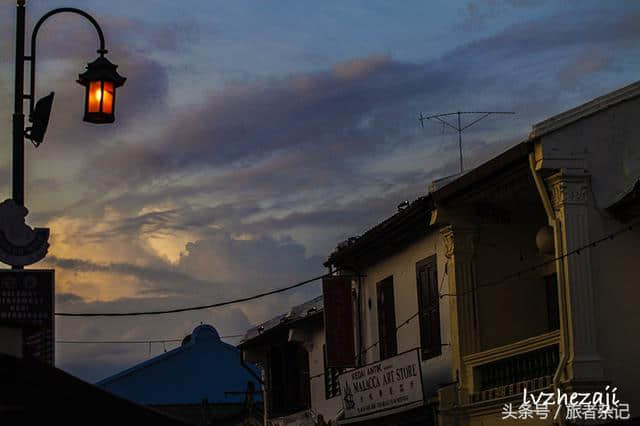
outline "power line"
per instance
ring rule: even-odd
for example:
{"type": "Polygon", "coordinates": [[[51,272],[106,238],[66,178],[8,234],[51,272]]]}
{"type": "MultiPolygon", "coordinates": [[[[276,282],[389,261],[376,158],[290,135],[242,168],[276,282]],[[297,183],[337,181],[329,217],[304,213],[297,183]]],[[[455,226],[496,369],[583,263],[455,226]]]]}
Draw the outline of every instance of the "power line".
{"type": "MultiPolygon", "coordinates": [[[[608,240],[613,240],[614,237],[628,231],[632,231],[634,226],[640,225],[640,221],[638,221],[605,236],[555,258],[550,260],[505,276],[501,279],[481,285],[469,291],[463,292],[459,294],[439,294],[440,298],[461,296],[476,291],[476,289],[488,287],[500,284],[513,278],[518,277],[524,273],[530,272],[550,263],[575,254],[580,255],[580,252],[589,248],[594,248],[599,244],[608,240]]],[[[364,349],[360,351],[360,353],[354,357],[354,361],[379,344],[379,340],[376,341],[364,349]]],[[[398,326],[396,328],[396,332],[401,328],[406,325],[421,313],[418,311],[398,326]]],[[[309,377],[310,380],[319,377],[324,376],[326,372],[323,372],[309,377]]],[[[445,276],[447,276],[446,270],[439,286],[439,293],[441,291],[445,276]]],[[[450,344],[440,344],[443,346],[450,346],[450,344]]]]}
{"type": "Polygon", "coordinates": [[[55,316],[78,317],[116,317],[131,316],[154,315],[168,314],[184,312],[201,310],[220,307],[244,302],[283,292],[306,285],[323,278],[333,276],[330,274],[325,274],[282,288],[262,293],[247,297],[211,304],[191,307],[163,310],[149,311],[127,312],[122,313],[118,312],[96,313],[79,313],[55,312],[55,316]]]}
{"type": "MultiPolygon", "coordinates": [[[[401,328],[408,324],[409,322],[421,313],[418,311],[400,324],[400,325],[396,327],[396,333],[401,328]]],[[[355,357],[355,361],[378,344],[380,340],[378,340],[366,348],[360,351],[360,353],[355,357]]],[[[449,274],[445,271],[443,275],[439,287],[438,294],[440,297],[440,294],[445,277],[449,274]]]]}
{"type": "MultiPolygon", "coordinates": [[[[178,339],[161,339],[139,340],[56,340],[55,343],[58,344],[138,344],[159,343],[180,342],[184,340],[184,338],[180,338],[178,339]]],[[[228,338],[232,338],[243,337],[245,334],[236,334],[232,335],[228,335],[220,336],[221,339],[228,338]]]]}
{"type": "Polygon", "coordinates": [[[452,294],[444,294],[440,295],[440,298],[447,297],[456,297],[461,296],[475,292],[480,289],[495,286],[503,283],[514,278],[518,278],[522,275],[528,272],[532,272],[540,268],[556,261],[561,260],[571,255],[579,255],[583,251],[590,248],[594,248],[598,245],[608,240],[612,240],[617,236],[625,232],[632,230],[634,226],[640,225],[640,221],[637,221],[605,236],[599,239],[595,240],[573,250],[551,259],[535,265],[504,276],[501,279],[487,282],[469,290],[460,293],[452,294]]]}
{"type": "MultiPolygon", "coordinates": [[[[359,354],[354,357],[354,361],[356,361],[360,358],[367,352],[379,344],[379,339],[364,349],[359,352],[359,354]]],[[[406,325],[419,315],[421,311],[418,311],[405,320],[400,325],[396,327],[396,332],[406,325]]],[[[325,375],[325,373],[323,372],[309,377],[309,380],[325,375]]],[[[449,273],[445,272],[442,277],[440,285],[440,290],[444,279],[449,273]]],[[[442,346],[447,346],[450,344],[445,344],[442,346]]]]}
{"type": "MultiPolygon", "coordinates": [[[[54,314],[58,316],[79,317],[113,317],[134,316],[167,314],[201,310],[225,306],[244,302],[283,292],[306,285],[321,279],[334,276],[331,272],[289,286],[243,298],[236,299],[207,305],[165,310],[130,312],[120,313],[116,312],[100,313],[77,313],[57,312],[54,314]]],[[[591,247],[595,247],[599,244],[618,235],[631,230],[636,226],[640,224],[640,220],[606,236],[564,254],[560,256],[514,273],[508,275],[498,280],[480,285],[469,291],[458,294],[443,294],[439,297],[452,297],[461,296],[475,291],[479,288],[483,288],[500,284],[515,277],[518,277],[524,273],[532,271],[553,262],[574,254],[580,254],[581,251],[591,247]]]]}
{"type": "Polygon", "coordinates": [[[55,343],[58,344],[140,344],[157,343],[178,342],[184,339],[161,339],[159,340],[105,340],[101,341],[97,340],[56,340],[55,343]]]}
{"type": "MultiPolygon", "coordinates": [[[[398,326],[396,328],[396,334],[398,330],[406,325],[421,313],[418,311],[412,315],[398,326]]],[[[379,340],[376,340],[373,344],[362,350],[354,359],[354,361],[373,348],[379,344],[379,340]]],[[[323,372],[309,377],[310,380],[319,377],[323,376],[326,374],[323,372]]],[[[450,344],[444,344],[441,346],[447,346],[450,344]]]]}

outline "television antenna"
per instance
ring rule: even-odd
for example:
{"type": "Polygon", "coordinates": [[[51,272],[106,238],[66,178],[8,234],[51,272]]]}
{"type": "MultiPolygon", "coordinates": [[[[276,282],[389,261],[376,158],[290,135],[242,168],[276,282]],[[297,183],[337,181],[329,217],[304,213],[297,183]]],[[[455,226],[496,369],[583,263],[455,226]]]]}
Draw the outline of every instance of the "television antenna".
{"type": "Polygon", "coordinates": [[[418,119],[423,129],[424,127],[424,120],[436,120],[449,127],[457,131],[459,136],[460,174],[463,170],[462,141],[461,135],[463,131],[492,114],[515,114],[515,112],[495,111],[463,112],[459,111],[457,112],[445,113],[427,116],[420,113],[418,119]],[[482,115],[463,127],[461,124],[461,114],[469,114],[482,115]],[[457,126],[447,121],[444,117],[452,116],[457,114],[457,126]]]}

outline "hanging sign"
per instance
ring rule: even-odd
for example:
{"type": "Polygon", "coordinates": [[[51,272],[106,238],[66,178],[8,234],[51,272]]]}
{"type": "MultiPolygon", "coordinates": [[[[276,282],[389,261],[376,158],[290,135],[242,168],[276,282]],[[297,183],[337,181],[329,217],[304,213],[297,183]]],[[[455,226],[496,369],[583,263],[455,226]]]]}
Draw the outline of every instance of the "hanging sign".
{"type": "Polygon", "coordinates": [[[4,323],[22,329],[23,339],[23,357],[28,358],[35,358],[52,365],[54,364],[54,270],[27,270],[0,270],[0,324],[4,323]]]}
{"type": "Polygon", "coordinates": [[[339,380],[344,409],[345,420],[352,419],[359,421],[384,416],[418,407],[424,404],[422,382],[421,367],[418,350],[412,350],[384,360],[341,374],[339,380]]]}

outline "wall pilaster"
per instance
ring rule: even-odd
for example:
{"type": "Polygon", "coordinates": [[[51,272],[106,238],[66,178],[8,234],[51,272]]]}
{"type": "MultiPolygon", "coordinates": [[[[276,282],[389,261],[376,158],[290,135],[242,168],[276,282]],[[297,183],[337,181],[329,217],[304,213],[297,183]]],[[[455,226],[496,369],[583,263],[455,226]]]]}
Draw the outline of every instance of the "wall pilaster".
{"type": "MultiPolygon", "coordinates": [[[[447,226],[441,232],[444,242],[447,261],[448,289],[446,293],[450,296],[451,340],[453,361],[458,377],[460,385],[466,387],[468,383],[462,358],[463,356],[480,350],[480,341],[477,310],[477,301],[474,256],[474,246],[475,234],[473,229],[453,226],[447,226]]],[[[460,397],[464,400],[466,393],[460,397]]]]}
{"type": "MultiPolygon", "coordinates": [[[[570,378],[589,381],[603,379],[602,362],[597,350],[596,322],[593,278],[592,274],[591,249],[587,248],[564,258],[564,279],[568,296],[568,305],[566,309],[568,315],[570,350],[568,365],[570,378]]],[[[552,205],[561,224],[564,253],[568,253],[590,244],[589,217],[590,175],[583,173],[569,173],[562,171],[545,179],[550,191],[552,205]]]]}

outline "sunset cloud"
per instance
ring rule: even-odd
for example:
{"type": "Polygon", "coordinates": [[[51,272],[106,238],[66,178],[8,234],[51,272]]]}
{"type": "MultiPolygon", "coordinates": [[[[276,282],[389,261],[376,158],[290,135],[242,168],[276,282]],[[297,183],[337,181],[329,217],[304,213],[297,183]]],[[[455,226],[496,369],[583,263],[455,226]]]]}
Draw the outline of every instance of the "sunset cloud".
{"type": "MultiPolygon", "coordinates": [[[[275,10],[256,3],[243,4],[193,1],[188,9],[178,2],[160,0],[150,10],[145,2],[82,3],[104,27],[110,58],[127,81],[117,94],[116,123],[105,127],[81,123],[83,93],[75,78],[96,55],[96,37],[90,25],[71,16],[56,18],[43,27],[38,47],[38,97],[56,91],[49,129],[41,148],[26,147],[26,203],[30,225],[51,227],[50,256],[36,267],[56,268],[57,312],[119,312],[178,308],[228,300],[282,287],[324,272],[322,262],[337,243],[368,228],[394,213],[397,203],[424,195],[431,180],[458,172],[457,135],[430,121],[421,129],[417,116],[469,109],[515,111],[514,116],[490,118],[464,132],[463,145],[466,167],[475,166],[525,137],[533,123],[636,80],[640,66],[638,4],[631,2],[532,2],[528,0],[477,1],[446,4],[367,2],[367,7],[335,2],[305,8],[293,3],[275,10]]],[[[213,323],[222,335],[238,333],[320,293],[319,282],[295,291],[223,308],[168,316],[125,318],[56,318],[59,339],[109,339],[182,338],[201,322],[213,323]]],[[[60,367],[92,381],[148,358],[148,346],[57,346],[57,361],[60,367]]],[[[13,4],[0,6],[0,117],[0,172],[8,178],[0,182],[7,198],[10,194],[10,123],[13,89],[13,4]]],[[[38,17],[57,2],[28,2],[28,16],[38,17]]],[[[151,353],[162,353],[164,346],[155,346],[151,353]]]]}

